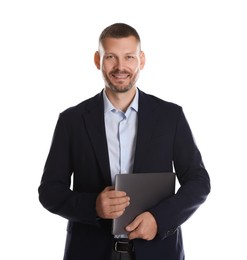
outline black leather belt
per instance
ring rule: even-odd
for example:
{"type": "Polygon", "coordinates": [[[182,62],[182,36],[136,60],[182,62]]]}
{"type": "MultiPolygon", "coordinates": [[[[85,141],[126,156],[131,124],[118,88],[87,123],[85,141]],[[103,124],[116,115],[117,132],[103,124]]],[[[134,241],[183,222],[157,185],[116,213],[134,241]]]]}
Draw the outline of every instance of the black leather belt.
{"type": "Polygon", "coordinates": [[[114,251],[121,253],[129,253],[134,252],[134,247],[133,242],[127,239],[114,239],[114,251]]]}

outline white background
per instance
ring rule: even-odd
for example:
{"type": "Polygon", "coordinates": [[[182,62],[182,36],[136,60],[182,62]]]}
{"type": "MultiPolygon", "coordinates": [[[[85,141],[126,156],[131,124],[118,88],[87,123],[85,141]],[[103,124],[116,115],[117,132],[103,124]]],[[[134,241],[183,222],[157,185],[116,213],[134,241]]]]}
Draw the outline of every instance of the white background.
{"type": "Polygon", "coordinates": [[[116,22],[126,22],[137,29],[142,39],[142,47],[146,54],[146,66],[142,72],[138,84],[141,90],[182,105],[212,180],[212,191],[206,202],[183,226],[185,252],[187,260],[230,259],[246,259],[246,212],[246,135],[247,131],[246,117],[247,55],[247,9],[244,1],[195,0],[179,1],[96,1],[16,0],[2,0],[0,5],[0,147],[1,187],[0,191],[1,225],[0,231],[1,241],[0,259],[57,260],[62,259],[66,232],[66,220],[47,211],[39,204],[37,191],[58,115],[63,110],[99,92],[103,87],[101,73],[94,67],[93,56],[97,48],[98,36],[105,27],[116,22]]]}

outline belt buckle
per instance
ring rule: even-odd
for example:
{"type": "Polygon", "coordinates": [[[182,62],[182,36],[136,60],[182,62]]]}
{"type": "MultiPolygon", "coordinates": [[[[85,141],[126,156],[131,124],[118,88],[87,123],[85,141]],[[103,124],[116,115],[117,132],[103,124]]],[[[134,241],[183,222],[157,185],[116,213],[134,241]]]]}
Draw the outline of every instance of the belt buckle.
{"type": "Polygon", "coordinates": [[[129,243],[126,241],[116,241],[114,246],[114,250],[117,252],[122,253],[129,253],[128,246],[129,248],[129,243]],[[119,250],[118,248],[118,244],[127,245],[127,250],[119,250]]]}

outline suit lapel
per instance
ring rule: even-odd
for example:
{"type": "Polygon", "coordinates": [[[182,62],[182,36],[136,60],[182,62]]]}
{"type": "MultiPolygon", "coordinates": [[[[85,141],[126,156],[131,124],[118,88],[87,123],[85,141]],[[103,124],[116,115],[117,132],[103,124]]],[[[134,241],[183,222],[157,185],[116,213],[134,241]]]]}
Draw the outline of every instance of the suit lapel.
{"type": "Polygon", "coordinates": [[[151,138],[153,134],[154,128],[156,124],[157,120],[157,113],[154,112],[155,106],[155,105],[149,97],[148,95],[141,91],[139,91],[139,97],[138,118],[138,123],[137,138],[135,155],[134,166],[133,172],[136,173],[141,172],[145,172],[143,160],[145,160],[146,155],[151,138]]]}
{"type": "MultiPolygon", "coordinates": [[[[101,92],[88,103],[86,110],[83,114],[83,118],[85,121],[86,128],[90,139],[98,162],[107,186],[108,185],[112,185],[111,181],[111,177],[107,144],[105,129],[104,116],[104,108],[102,92],[101,92]]],[[[153,132],[155,126],[157,121],[157,113],[154,113],[155,105],[149,97],[143,92],[139,90],[139,96],[138,119],[138,125],[136,147],[133,172],[137,173],[140,172],[145,172],[143,161],[147,154],[148,148],[153,132]]]]}
{"type": "Polygon", "coordinates": [[[111,185],[111,178],[109,160],[107,144],[106,137],[104,119],[104,108],[103,101],[102,92],[91,100],[87,106],[86,111],[83,115],[88,134],[90,139],[97,159],[99,163],[100,168],[106,183],[106,185],[111,185]]]}

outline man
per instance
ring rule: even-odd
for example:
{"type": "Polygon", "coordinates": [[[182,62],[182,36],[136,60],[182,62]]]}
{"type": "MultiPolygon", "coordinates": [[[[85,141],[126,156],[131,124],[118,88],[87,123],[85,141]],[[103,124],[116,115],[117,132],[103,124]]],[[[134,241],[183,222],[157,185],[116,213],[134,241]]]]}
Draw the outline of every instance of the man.
{"type": "Polygon", "coordinates": [[[68,109],[60,114],[55,131],[51,147],[45,166],[43,175],[39,189],[39,198],[44,207],[50,211],[68,219],[68,229],[64,260],[108,260],[112,259],[161,260],[184,260],[184,253],[180,226],[186,221],[205,200],[210,191],[210,181],[199,151],[193,139],[191,131],[180,106],[162,100],[141,91],[136,87],[138,77],[145,64],[145,56],[141,48],[140,38],[135,29],[128,25],[120,23],[116,23],[104,29],[99,38],[99,48],[94,57],[96,67],[102,71],[105,87],[102,92],[74,107],[68,109]],[[120,173],[172,172],[173,166],[181,186],[175,195],[161,202],[156,206],[137,216],[135,220],[127,226],[128,236],[115,237],[111,234],[112,220],[122,215],[125,209],[132,201],[124,191],[115,191],[113,187],[115,174],[120,173]],[[71,191],[71,176],[73,176],[73,187],[71,191]]]}

